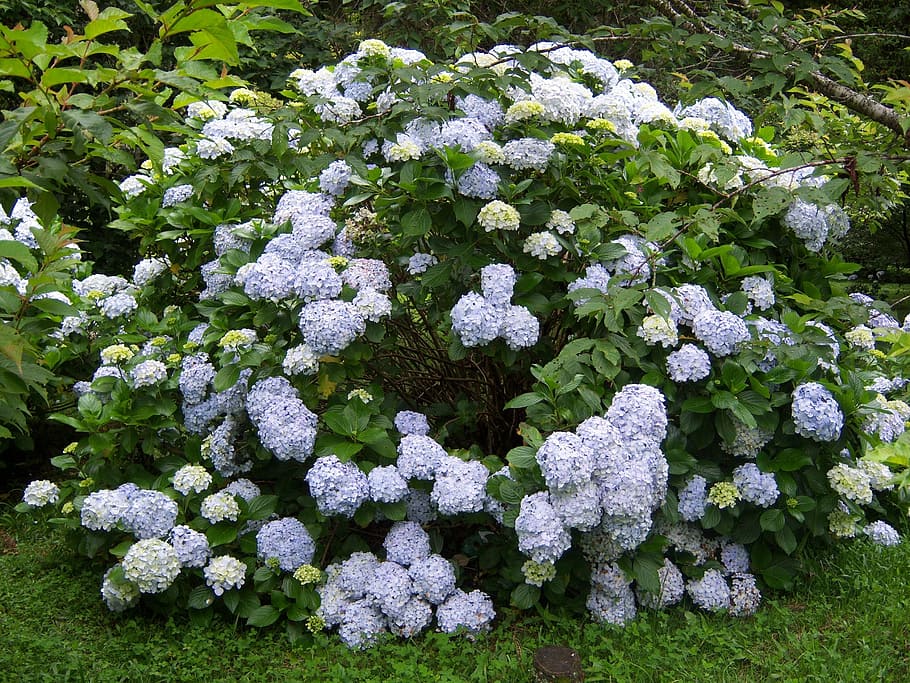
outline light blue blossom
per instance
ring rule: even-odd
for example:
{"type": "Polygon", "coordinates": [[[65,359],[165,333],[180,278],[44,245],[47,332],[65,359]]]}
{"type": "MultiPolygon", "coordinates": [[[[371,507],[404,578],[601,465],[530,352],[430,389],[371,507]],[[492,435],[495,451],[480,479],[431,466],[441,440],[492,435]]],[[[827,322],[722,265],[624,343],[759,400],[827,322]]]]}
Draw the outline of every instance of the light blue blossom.
{"type": "Polygon", "coordinates": [[[457,588],[437,609],[436,616],[439,629],[446,633],[455,633],[461,628],[466,629],[469,634],[475,634],[489,629],[492,621],[495,617],[495,611],[490,597],[479,590],[475,590],[468,594],[457,588]]]}
{"type": "Polygon", "coordinates": [[[695,604],[705,610],[715,612],[725,609],[729,609],[731,605],[731,598],[730,589],[725,579],[719,571],[713,569],[705,572],[701,579],[694,579],[689,581],[686,589],[695,604]]]}
{"type": "Polygon", "coordinates": [[[733,482],[739,491],[743,500],[764,508],[771,507],[779,497],[779,490],[773,473],[762,473],[754,463],[747,463],[736,468],[733,473],[733,482]]]}
{"type": "Polygon", "coordinates": [[[315,544],[307,529],[298,519],[291,517],[286,517],[266,523],[258,532],[256,537],[257,545],[257,556],[264,562],[271,560],[277,560],[281,571],[292,572],[301,566],[312,562],[315,549],[315,544]]]}
{"type": "Polygon", "coordinates": [[[831,392],[821,384],[814,382],[810,382],[798,386],[792,393],[792,412],[797,434],[820,442],[833,441],[839,438],[844,422],[844,416],[838,403],[831,392]]]}
{"type": "Polygon", "coordinates": [[[711,368],[710,356],[703,350],[692,344],[685,344],[667,356],[667,371],[670,379],[676,382],[694,382],[705,378],[710,374],[711,368]]]}
{"type": "Polygon", "coordinates": [[[350,518],[369,497],[369,488],[366,475],[352,462],[342,462],[334,454],[317,459],[305,477],[311,493],[320,512],[327,516],[338,515],[350,518]]]}
{"type": "Polygon", "coordinates": [[[441,555],[432,554],[415,561],[410,565],[409,574],[412,580],[412,587],[415,594],[427,600],[434,605],[438,605],[445,601],[456,589],[456,579],[453,565],[441,555]]]}
{"type": "Polygon", "coordinates": [[[700,340],[710,352],[717,356],[727,356],[732,354],[751,338],[748,328],[743,320],[733,313],[714,310],[704,310],[693,319],[692,328],[696,338],[700,340]]]}

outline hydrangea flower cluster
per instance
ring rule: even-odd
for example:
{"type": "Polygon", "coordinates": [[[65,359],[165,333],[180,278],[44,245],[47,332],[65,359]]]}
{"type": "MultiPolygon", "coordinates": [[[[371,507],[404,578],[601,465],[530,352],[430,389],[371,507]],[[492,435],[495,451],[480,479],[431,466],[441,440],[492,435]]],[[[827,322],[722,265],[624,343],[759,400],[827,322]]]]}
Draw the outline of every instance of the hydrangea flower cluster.
{"type": "Polygon", "coordinates": [[[123,573],[127,580],[135,584],[141,593],[160,593],[167,589],[179,575],[181,568],[180,560],[174,548],[166,542],[158,539],[147,539],[138,541],[131,546],[122,560],[123,573]]]}
{"type": "Polygon", "coordinates": [[[249,389],[246,408],[250,419],[257,428],[261,443],[267,448],[280,460],[295,460],[299,462],[306,462],[312,453],[315,442],[317,418],[298,397],[297,391],[285,377],[272,377],[260,380],[249,389]]]}
{"type": "Polygon", "coordinates": [[[516,350],[532,346],[537,342],[540,330],[538,321],[526,307],[510,304],[517,275],[510,266],[503,264],[493,264],[482,269],[481,274],[483,295],[471,292],[461,297],[451,311],[452,329],[465,347],[482,346],[502,337],[509,347],[516,350]]]}
{"type": "Polygon", "coordinates": [[[163,493],[156,491],[140,489],[133,484],[127,483],[114,490],[105,489],[93,492],[84,499],[81,510],[81,523],[85,528],[96,531],[109,531],[118,526],[141,539],[163,538],[174,527],[178,514],[177,504],[163,493]]]}
{"type": "Polygon", "coordinates": [[[352,648],[368,647],[389,632],[409,639],[429,627],[435,616],[439,629],[450,634],[463,629],[469,636],[487,629],[495,614],[490,597],[480,591],[466,593],[456,588],[454,565],[441,556],[430,552],[429,535],[415,522],[398,522],[389,530],[384,543],[387,558],[384,562],[371,553],[357,552],[339,564],[333,564],[326,568],[327,581],[318,589],[321,601],[318,613],[328,628],[337,627],[342,641],[352,648]]]}
{"type": "Polygon", "coordinates": [[[238,559],[227,555],[213,558],[203,570],[206,583],[213,591],[216,596],[222,596],[225,591],[241,587],[245,584],[246,565],[238,559]]]}
{"type": "Polygon", "coordinates": [[[305,526],[297,518],[287,517],[266,523],[258,532],[256,536],[258,558],[264,562],[277,561],[279,567],[282,571],[293,572],[301,566],[311,564],[315,550],[315,544],[305,526]]]}
{"type": "Polygon", "coordinates": [[[837,401],[827,388],[816,382],[809,382],[798,386],[792,393],[792,413],[797,433],[801,435],[819,442],[834,441],[838,439],[844,424],[844,416],[837,401]]]}
{"type": "MultiPolygon", "coordinates": [[[[598,622],[625,624],[641,606],[663,608],[688,596],[702,609],[752,614],[761,600],[746,548],[703,526],[777,505],[786,475],[761,471],[780,444],[807,437],[823,463],[846,426],[833,394],[814,379],[837,367],[840,342],[868,352],[849,355],[876,368],[857,372],[861,381],[886,394],[904,388],[874,348],[897,322],[857,298],[846,321],[821,312],[797,332],[806,311],[788,277],[784,247],[819,252],[848,227],[841,209],[794,199],[783,216],[754,219],[780,242],[753,258],[726,226],[718,235],[703,206],[685,235],[670,204],[654,216],[656,172],[627,187],[584,187],[572,173],[600,150],[617,150],[635,162],[635,148],[651,146],[649,129],[698,141],[701,172],[680,197],[715,196],[717,186],[740,189],[743,206],[755,195],[746,184],[822,188],[825,180],[805,169],[776,173],[773,149],[751,137],[752,122],[728,103],[712,98],[671,110],[650,86],[624,77],[623,69],[584,51],[548,43],[532,47],[554,63],[530,74],[512,45],[466,56],[443,71],[399,82],[431,66],[422,54],[369,40],[335,66],[293,73],[300,123],[283,141],[257,93],[237,90],[228,102],[194,103],[186,112],[199,135],[122,183],[122,191],[170,222],[202,207],[200,186],[186,183],[201,166],[243,169],[236,161],[290,152],[304,162],[281,168],[280,180],[243,176],[236,210],[208,235],[172,241],[170,255],[214,254],[200,269],[200,313],[209,317],[179,346],[186,327],[154,315],[175,339],[105,346],[96,378],[115,377],[117,389],[165,395],[178,384],[184,425],[159,430],[160,440],[190,432],[204,460],[173,471],[173,490],[188,497],[179,527],[177,505],[164,494],[130,485],[87,494],[79,511],[86,530],[131,532],[139,539],[102,584],[104,601],[117,611],[171,585],[184,567],[217,595],[242,587],[255,568],[228,554],[213,558],[205,525],[238,526],[238,545],[247,556],[254,536],[258,563],[308,587],[321,581],[315,550],[326,527],[349,519],[388,527],[382,557],[360,552],[326,568],[319,610],[307,627],[333,627],[351,647],[367,646],[387,632],[410,638],[433,624],[444,632],[480,633],[495,615],[489,595],[457,587],[454,565],[436,553],[422,525],[442,516],[466,515],[436,527],[486,525],[470,542],[513,524],[522,561],[497,575],[539,587],[561,576],[574,541],[591,567],[587,609],[598,622]],[[513,422],[526,443],[508,455],[464,440],[480,401],[455,402],[492,382],[487,414],[508,399],[518,372],[536,363],[533,375],[551,394],[513,422]],[[491,68],[500,79],[428,112],[410,90],[456,80],[454,92],[468,92],[473,67],[491,68]],[[620,567],[648,540],[667,554],[649,593],[620,567]],[[467,391],[455,390],[450,414],[437,398],[439,366],[463,371],[467,391]],[[434,372],[400,372],[382,355],[396,346],[434,372]],[[239,512],[267,503],[275,492],[281,508],[250,523],[239,512]],[[213,488],[212,469],[226,479],[248,472],[263,487],[241,478],[195,502],[213,488]],[[400,406],[422,404],[440,420],[435,440],[426,415],[406,410],[389,420],[400,406]],[[275,480],[295,470],[305,475],[305,491],[275,480]],[[776,416],[794,384],[791,426],[776,416]],[[390,366],[403,384],[388,392],[383,375],[390,366]],[[466,284],[483,263],[479,294],[466,284]],[[417,348],[404,347],[400,330],[411,331],[417,348]],[[490,90],[510,78],[528,87],[490,90]],[[333,132],[323,137],[302,133],[322,125],[333,132]],[[341,409],[354,427],[334,423],[341,409]]],[[[60,323],[62,336],[84,333],[93,317],[123,328],[122,340],[147,316],[131,315],[155,287],[199,282],[184,264],[153,256],[138,263],[130,279],[91,275],[72,284],[85,314],[60,323]]],[[[828,484],[845,501],[829,517],[832,534],[893,543],[897,533],[883,522],[866,523],[858,509],[891,484],[891,472],[856,453],[844,455],[828,473],[828,484]]],[[[869,439],[844,439],[852,445],[897,439],[910,409],[883,396],[857,410],[869,439]]],[[[51,482],[33,482],[24,501],[35,506],[59,502],[61,494],[51,482]]],[[[34,241],[27,210],[20,210],[15,238],[34,241]]],[[[22,289],[24,279],[2,263],[0,281],[22,289]]],[[[100,381],[94,395],[112,400],[100,381]]]]}
{"type": "Polygon", "coordinates": [[[35,507],[41,507],[58,502],[60,490],[58,486],[48,480],[34,480],[25,489],[23,493],[23,501],[29,505],[35,507]]]}
{"type": "MultiPolygon", "coordinates": [[[[515,527],[520,550],[538,564],[553,564],[571,547],[571,529],[585,531],[585,547],[591,561],[605,566],[645,540],[652,526],[651,514],[663,501],[667,489],[668,465],[660,447],[666,433],[667,419],[663,396],[654,388],[643,385],[628,385],[616,394],[605,418],[593,417],[583,422],[574,433],[556,432],[550,435],[538,449],[536,458],[548,490],[527,495],[522,499],[515,527]]],[[[611,588],[605,592],[593,589],[588,608],[601,615],[616,611],[627,616],[631,590],[625,581],[622,588],[608,582],[611,588]]],[[[598,617],[618,623],[626,617],[598,617]]],[[[634,617],[634,595],[630,601],[634,617]]]]}

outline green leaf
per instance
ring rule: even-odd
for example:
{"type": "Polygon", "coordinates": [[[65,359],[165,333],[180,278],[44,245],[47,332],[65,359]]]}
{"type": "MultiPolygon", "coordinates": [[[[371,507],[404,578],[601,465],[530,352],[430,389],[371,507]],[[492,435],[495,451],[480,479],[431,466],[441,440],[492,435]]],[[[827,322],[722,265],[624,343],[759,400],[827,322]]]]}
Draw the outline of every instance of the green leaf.
{"type": "Polygon", "coordinates": [[[36,308],[46,313],[53,315],[62,317],[76,314],[77,310],[72,306],[56,299],[48,298],[43,298],[39,299],[32,299],[30,303],[36,308]]]}
{"type": "Polygon", "coordinates": [[[426,208],[421,207],[408,212],[401,217],[401,228],[403,236],[418,237],[426,235],[432,227],[432,220],[430,215],[426,208]]]}
{"type": "Polygon", "coordinates": [[[770,470],[774,472],[779,471],[789,472],[790,471],[796,471],[808,466],[812,465],[813,461],[811,456],[803,449],[790,448],[782,450],[775,455],[771,461],[770,466],[770,470]]]}
{"type": "Polygon", "coordinates": [[[28,247],[18,241],[12,240],[0,240],[0,258],[6,258],[18,262],[31,272],[37,272],[39,267],[37,262],[28,247]]]}
{"type": "Polygon", "coordinates": [[[519,585],[512,591],[510,599],[511,604],[517,608],[523,610],[528,609],[535,605],[539,601],[540,595],[540,588],[525,583],[519,585]]]}
{"type": "Polygon", "coordinates": [[[76,461],[71,455],[65,454],[63,455],[53,457],[50,461],[53,466],[59,469],[64,470],[76,467],[76,461]]]}
{"type": "Polygon", "coordinates": [[[533,392],[529,392],[518,396],[507,402],[504,407],[506,409],[516,409],[525,408],[537,404],[544,400],[544,396],[533,392]]]}
{"type": "Polygon", "coordinates": [[[701,521],[703,528],[708,529],[712,529],[721,523],[721,512],[715,505],[708,505],[702,518],[701,521]]]}
{"type": "Polygon", "coordinates": [[[280,613],[276,608],[270,605],[265,605],[259,607],[252,611],[247,620],[247,625],[262,628],[267,627],[273,624],[278,620],[280,613]]]}
{"type": "Polygon", "coordinates": [[[277,506],[278,498],[276,495],[261,495],[254,498],[249,504],[248,517],[252,520],[261,520],[266,519],[273,514],[277,506]]]}
{"type": "Polygon", "coordinates": [[[255,611],[260,605],[260,601],[256,594],[248,590],[231,590],[223,594],[223,600],[225,605],[232,614],[236,614],[241,617],[247,617],[255,611]]]}
{"type": "Polygon", "coordinates": [[[784,528],[786,521],[783,511],[778,509],[768,509],[763,512],[760,517],[760,525],[763,530],[771,532],[777,532],[784,528]]]}
{"type": "Polygon", "coordinates": [[[83,129],[88,132],[102,144],[108,144],[113,136],[113,125],[100,115],[92,111],[81,110],[77,109],[71,109],[63,112],[62,117],[65,123],[72,129],[83,129]]]}
{"type": "Polygon", "coordinates": [[[407,503],[403,501],[392,503],[382,503],[378,504],[379,509],[390,521],[403,521],[407,515],[407,503]]]}
{"type": "Polygon", "coordinates": [[[508,453],[506,458],[510,465],[518,469],[531,469],[537,465],[536,454],[537,449],[529,446],[521,446],[511,449],[508,453]]]}
{"type": "Polygon", "coordinates": [[[112,548],[109,551],[111,555],[121,558],[125,556],[134,543],[132,539],[128,539],[123,541],[112,548]]]}
{"type": "Polygon", "coordinates": [[[753,209],[754,221],[759,221],[769,216],[776,215],[785,209],[793,200],[793,195],[789,190],[779,187],[763,187],[753,199],[753,209]]]}
{"type": "Polygon", "coordinates": [[[660,579],[658,571],[663,565],[663,561],[659,562],[654,558],[644,554],[639,554],[634,558],[632,571],[636,580],[642,589],[659,596],[661,589],[660,579]]]}
{"type": "Polygon", "coordinates": [[[500,483],[500,496],[503,502],[515,505],[519,504],[524,496],[524,491],[523,487],[514,481],[506,479],[500,483]]]}
{"type": "Polygon", "coordinates": [[[187,604],[192,609],[200,610],[209,607],[214,601],[213,591],[207,586],[198,586],[189,593],[187,604]]]}
{"type": "Polygon", "coordinates": [[[239,378],[241,370],[240,365],[233,364],[228,366],[221,368],[216,375],[214,379],[213,386],[216,392],[224,391],[235,385],[239,378]]]}
{"type": "Polygon", "coordinates": [[[214,547],[227,544],[233,542],[237,536],[237,529],[231,522],[221,522],[209,528],[205,533],[210,545],[214,547]]]}
{"type": "Polygon", "coordinates": [[[781,530],[775,533],[775,540],[780,548],[788,555],[792,554],[796,549],[798,544],[795,535],[789,526],[784,526],[781,530]]]}

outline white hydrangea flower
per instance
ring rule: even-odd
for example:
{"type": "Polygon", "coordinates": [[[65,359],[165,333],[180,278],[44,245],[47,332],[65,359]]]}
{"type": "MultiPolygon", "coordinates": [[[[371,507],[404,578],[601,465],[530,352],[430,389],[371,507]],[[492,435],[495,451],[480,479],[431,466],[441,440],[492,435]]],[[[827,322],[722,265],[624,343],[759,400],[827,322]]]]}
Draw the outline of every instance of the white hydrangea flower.
{"type": "Polygon", "coordinates": [[[174,489],[184,495],[189,495],[190,492],[200,493],[209,487],[212,482],[212,475],[202,466],[189,464],[180,468],[174,473],[173,480],[174,489]]]}

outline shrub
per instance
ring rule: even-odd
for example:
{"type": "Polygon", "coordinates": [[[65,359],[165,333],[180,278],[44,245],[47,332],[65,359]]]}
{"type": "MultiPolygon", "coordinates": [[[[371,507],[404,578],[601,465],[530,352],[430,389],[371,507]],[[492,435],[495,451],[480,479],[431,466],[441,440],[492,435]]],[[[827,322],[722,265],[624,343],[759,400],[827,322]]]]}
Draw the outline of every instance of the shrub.
{"type": "Polygon", "coordinates": [[[54,462],[65,471],[53,521],[72,529],[85,552],[125,558],[106,576],[103,596],[115,611],[142,599],[166,608],[183,603],[204,620],[217,596],[228,610],[261,627],[285,617],[295,638],[327,625],[352,646],[366,646],[388,631],[409,637],[429,625],[475,633],[487,627],[495,604],[588,609],[596,620],[624,624],[640,606],[663,607],[688,595],[702,608],[747,615],[758,607],[759,586],[788,587],[799,569],[799,547],[852,535],[885,513],[891,470],[863,459],[868,446],[898,438],[910,408],[893,397],[902,391],[900,326],[877,301],[843,295],[844,277],[855,269],[831,250],[850,225],[836,201],[850,181],[824,176],[824,161],[793,166],[774,151],[772,129],[754,131],[747,115],[716,99],[670,110],[650,87],[589,52],[548,44],[465,55],[454,64],[433,64],[420,53],[369,40],[334,67],[294,72],[284,98],[239,89],[225,103],[197,102],[185,112],[192,135],[122,182],[116,227],[138,237],[151,260],[138,265],[133,277],[74,282],[85,321],[71,333],[91,341],[104,363],[79,390],[78,413],[58,417],[87,435],[54,462]]]}

